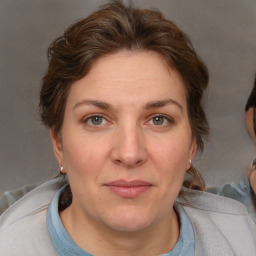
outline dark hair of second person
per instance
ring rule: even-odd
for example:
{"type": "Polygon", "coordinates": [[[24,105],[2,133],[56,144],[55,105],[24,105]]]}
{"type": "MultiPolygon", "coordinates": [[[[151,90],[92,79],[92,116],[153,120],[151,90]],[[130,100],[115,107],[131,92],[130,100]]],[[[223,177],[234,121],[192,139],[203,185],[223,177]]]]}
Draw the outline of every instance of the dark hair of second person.
{"type": "Polygon", "coordinates": [[[251,136],[255,144],[256,144],[256,138],[255,140],[256,134],[256,75],[254,81],[254,86],[247,101],[245,108],[245,119],[246,127],[250,136],[251,136]]]}

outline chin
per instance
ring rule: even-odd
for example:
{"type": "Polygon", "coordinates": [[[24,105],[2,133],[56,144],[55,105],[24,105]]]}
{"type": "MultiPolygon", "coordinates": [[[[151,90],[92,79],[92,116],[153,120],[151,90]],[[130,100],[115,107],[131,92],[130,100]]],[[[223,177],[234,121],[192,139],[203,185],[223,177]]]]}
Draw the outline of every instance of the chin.
{"type": "Polygon", "coordinates": [[[112,230],[120,232],[138,232],[143,230],[147,228],[152,225],[154,221],[154,217],[152,215],[150,216],[144,212],[135,211],[130,209],[128,211],[128,209],[125,211],[120,211],[116,214],[111,214],[111,218],[106,221],[106,223],[112,230]]]}
{"type": "Polygon", "coordinates": [[[114,223],[110,223],[109,228],[113,230],[113,231],[125,233],[130,233],[139,232],[144,230],[150,227],[150,223],[145,221],[146,220],[140,221],[139,221],[132,219],[134,220],[130,220],[116,221],[114,223]]]}

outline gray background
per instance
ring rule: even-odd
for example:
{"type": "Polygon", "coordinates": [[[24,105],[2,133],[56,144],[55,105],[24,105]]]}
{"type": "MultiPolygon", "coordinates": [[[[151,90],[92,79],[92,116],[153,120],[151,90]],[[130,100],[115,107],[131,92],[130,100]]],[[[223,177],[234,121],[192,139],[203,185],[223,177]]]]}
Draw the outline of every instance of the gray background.
{"type": "MultiPolygon", "coordinates": [[[[204,153],[195,159],[195,164],[202,173],[208,185],[218,185],[223,183],[241,179],[254,154],[253,144],[246,132],[243,119],[245,103],[252,87],[256,66],[256,0],[166,0],[154,1],[140,0],[135,2],[138,7],[154,7],[159,9],[190,36],[197,51],[209,67],[210,75],[210,82],[205,106],[211,129],[211,135],[206,145],[204,153]]],[[[54,158],[47,129],[41,125],[38,113],[38,95],[42,76],[47,66],[46,50],[52,40],[63,33],[64,29],[72,22],[87,15],[104,1],[66,0],[0,0],[0,112],[0,192],[36,182],[41,182],[52,177],[57,174],[57,164],[54,158]]]]}

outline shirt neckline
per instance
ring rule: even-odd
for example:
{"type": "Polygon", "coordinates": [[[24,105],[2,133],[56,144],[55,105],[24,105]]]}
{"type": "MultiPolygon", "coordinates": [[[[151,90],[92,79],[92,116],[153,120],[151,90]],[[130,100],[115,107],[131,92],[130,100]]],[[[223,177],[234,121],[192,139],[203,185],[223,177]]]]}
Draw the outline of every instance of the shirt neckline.
{"type": "MultiPolygon", "coordinates": [[[[63,225],[58,212],[58,208],[59,198],[61,194],[65,189],[66,185],[56,193],[51,202],[48,208],[47,215],[47,228],[52,242],[55,248],[59,255],[66,256],[74,255],[75,256],[93,256],[93,255],[84,250],[77,245],[72,239],[67,232],[63,225]]],[[[169,252],[159,256],[194,256],[195,243],[194,234],[192,225],[181,204],[176,202],[174,206],[177,214],[179,217],[181,225],[179,238],[176,244],[173,249],[169,252]]]]}

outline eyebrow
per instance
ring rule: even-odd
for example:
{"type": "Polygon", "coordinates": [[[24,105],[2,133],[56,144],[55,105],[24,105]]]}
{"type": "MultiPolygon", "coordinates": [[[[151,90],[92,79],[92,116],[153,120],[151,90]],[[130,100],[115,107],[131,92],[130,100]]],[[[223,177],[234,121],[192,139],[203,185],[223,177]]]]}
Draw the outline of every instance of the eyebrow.
{"type": "Polygon", "coordinates": [[[154,101],[148,102],[145,107],[145,109],[151,109],[163,107],[170,104],[172,105],[176,105],[183,113],[183,108],[181,104],[176,101],[172,99],[165,99],[167,100],[154,101]]]}
{"type": "Polygon", "coordinates": [[[111,105],[105,102],[100,101],[96,100],[89,100],[86,99],[82,100],[78,102],[74,105],[73,110],[82,105],[93,105],[99,108],[104,109],[106,110],[111,108],[111,105]]]}
{"type": "MultiPolygon", "coordinates": [[[[164,107],[164,106],[169,105],[173,105],[177,106],[183,113],[183,108],[181,104],[176,101],[172,99],[167,99],[165,100],[151,101],[146,104],[144,108],[147,110],[164,107]]],[[[101,101],[85,99],[78,102],[74,105],[73,110],[82,105],[92,105],[102,109],[108,110],[113,108],[110,104],[101,101]]]]}

